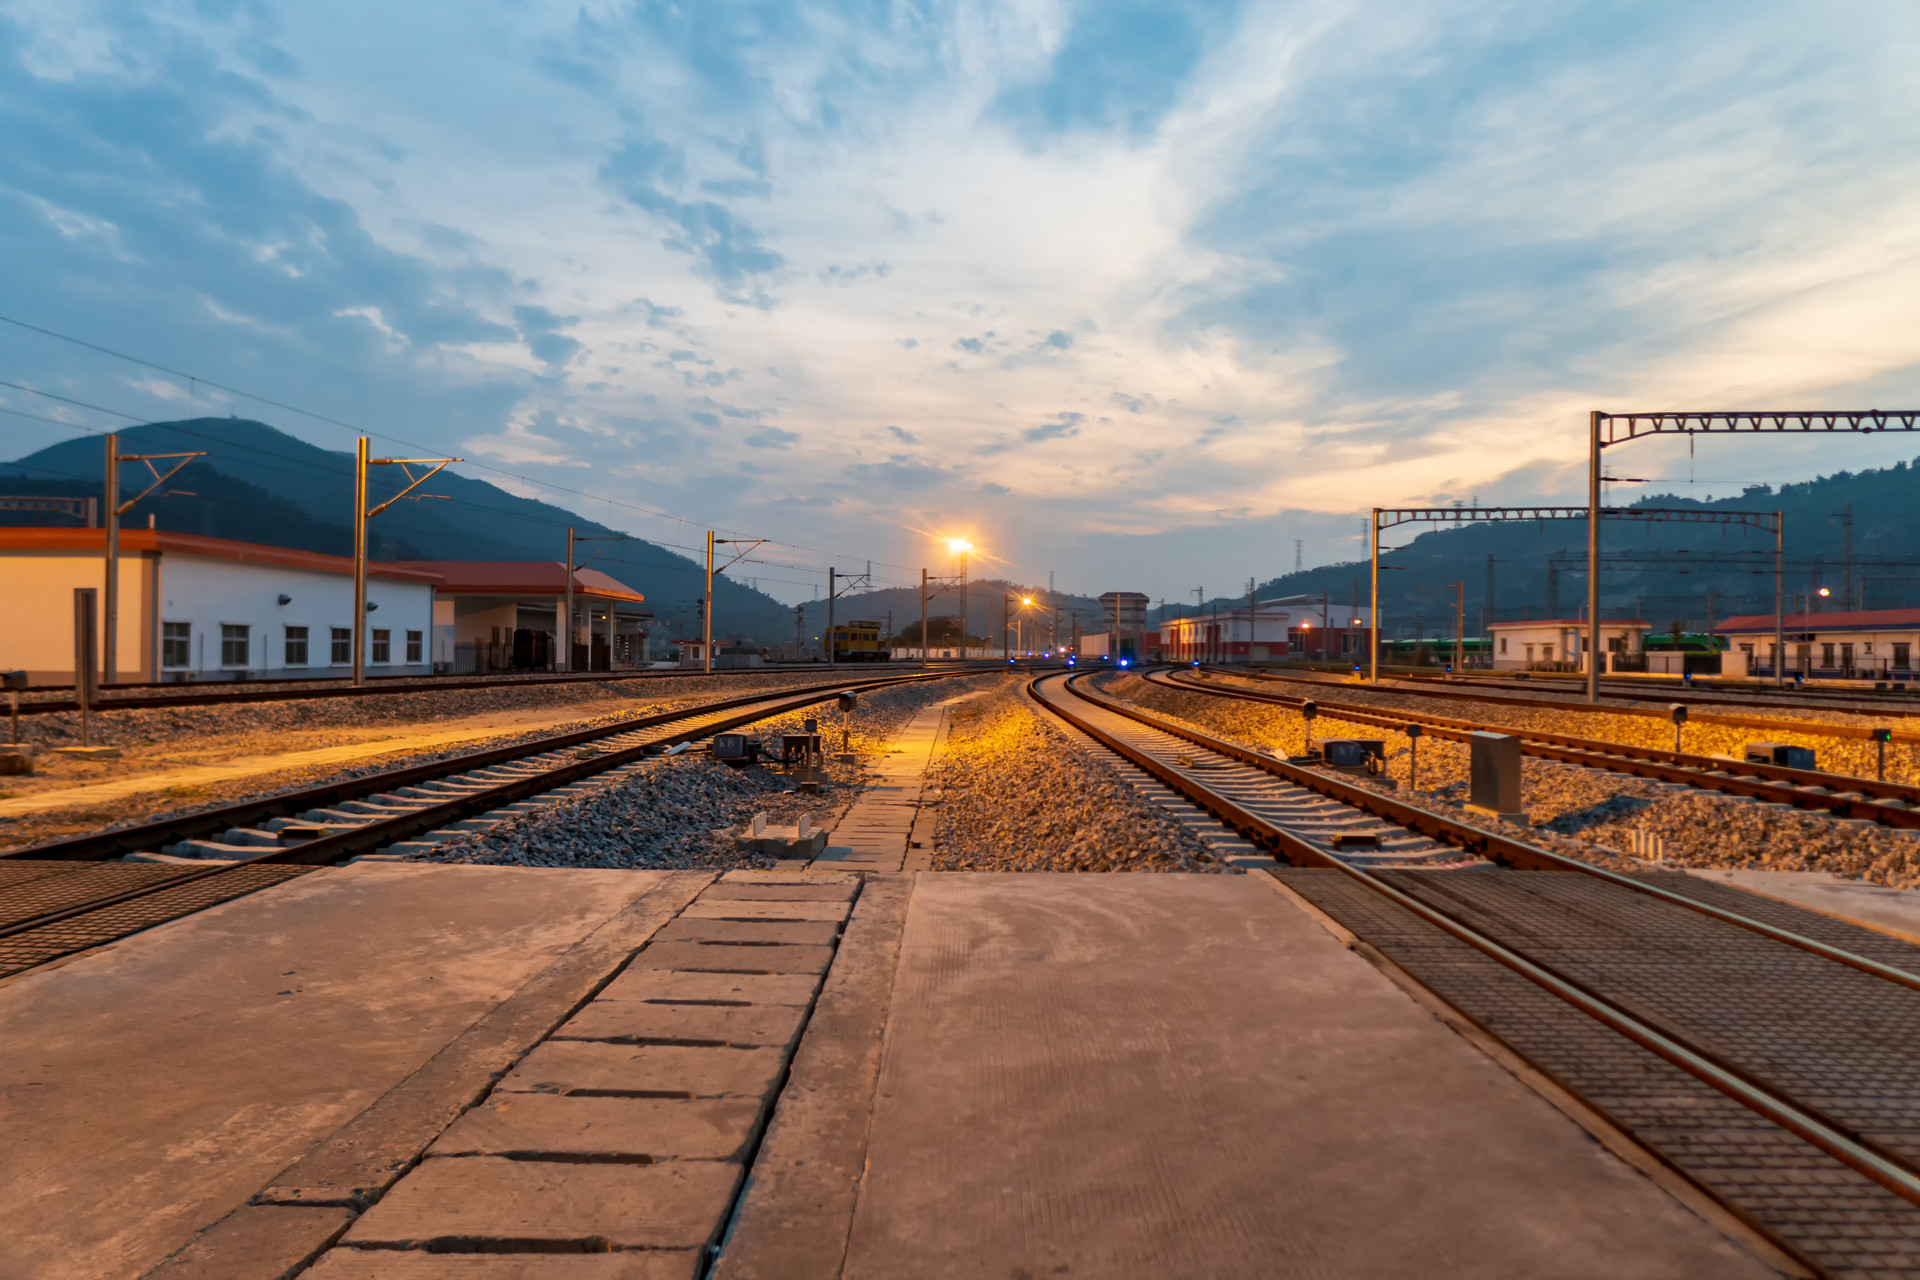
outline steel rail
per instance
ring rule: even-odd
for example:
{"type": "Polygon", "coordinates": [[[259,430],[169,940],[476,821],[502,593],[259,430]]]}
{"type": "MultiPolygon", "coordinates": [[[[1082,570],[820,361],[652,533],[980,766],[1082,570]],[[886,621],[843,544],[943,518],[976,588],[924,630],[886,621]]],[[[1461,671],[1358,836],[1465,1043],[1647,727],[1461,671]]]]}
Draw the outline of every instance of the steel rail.
{"type": "MultiPolygon", "coordinates": [[[[1473,732],[1499,732],[1521,738],[1525,754],[1593,768],[1631,774],[1800,807],[1811,804],[1845,818],[1867,818],[1888,826],[1920,828],[1920,787],[1813,770],[1802,770],[1582,738],[1519,727],[1459,720],[1430,713],[1397,711],[1364,704],[1315,701],[1317,706],[1344,720],[1394,729],[1413,722],[1434,730],[1436,736],[1458,740],[1473,732]],[[1851,790],[1839,793],[1830,788],[1844,782],[1851,790]]],[[[1163,681],[1150,672],[1145,678],[1161,686],[1273,704],[1296,706],[1307,699],[1206,684],[1178,671],[1163,681]]]]}
{"type": "MultiPolygon", "coordinates": [[[[1277,828],[1273,846],[1292,861],[1295,850],[1312,857],[1311,865],[1330,866],[1344,876],[1442,930],[1722,1094],[1796,1136],[1911,1204],[1920,1206],[1920,1175],[1909,1163],[1857,1141],[1844,1126],[1716,1054],[1657,1027],[1584,984],[1392,886],[1371,873],[1334,858],[1277,828]]],[[[1091,695],[1078,687],[1086,675],[1073,675],[1063,680],[1067,691],[1088,702],[1202,746],[1207,738],[1112,705],[1112,699],[1091,695]]],[[[1260,821],[1233,801],[1188,778],[1181,794],[1207,793],[1198,804],[1238,828],[1260,821]]],[[[1132,760],[1145,755],[1081,717],[1064,714],[1056,702],[1041,695],[1038,700],[1100,743],[1132,760]]],[[[1223,742],[1213,749],[1238,760],[1243,751],[1223,742]]],[[[1273,766],[1281,762],[1257,759],[1245,762],[1273,766]]],[[[1028,686],[1038,696],[1042,676],[1028,686]]]]}
{"type": "MultiPolygon", "coordinates": [[[[1408,689],[1384,685],[1376,687],[1380,692],[1405,694],[1411,696],[1442,696],[1464,700],[1586,714],[1612,714],[1664,720],[1673,700],[1664,700],[1660,706],[1626,706],[1515,697],[1450,689],[1444,693],[1435,693],[1428,687],[1408,689]]],[[[1730,727],[1799,733],[1811,736],[1871,741],[1874,731],[1872,727],[1699,712],[1690,714],[1692,722],[1730,727]]],[[[1238,673],[1262,680],[1339,687],[1335,682],[1306,680],[1267,672],[1238,673]]],[[[1890,741],[1920,744],[1920,732],[1893,732],[1890,741]]]]}
{"type": "MultiPolygon", "coordinates": [[[[678,724],[684,727],[631,747],[563,765],[455,797],[442,804],[424,807],[284,848],[269,848],[252,857],[226,860],[0,927],[2,939],[244,867],[283,864],[324,865],[431,830],[635,761],[666,744],[701,737],[811,705],[849,689],[866,689],[945,678],[958,672],[838,682],[799,693],[778,690],[749,699],[728,699],[612,726],[611,733],[595,731],[600,738],[678,724]]],[[[569,734],[517,745],[508,759],[522,759],[576,744],[581,735],[569,734]]],[[[473,771],[473,756],[463,756],[437,763],[435,776],[441,777],[473,771]]],[[[39,850],[15,851],[5,856],[38,860],[39,850]]],[[[391,783],[363,794],[393,789],[391,783]]],[[[393,775],[375,775],[366,782],[393,775]]]]}
{"type": "MultiPolygon", "coordinates": [[[[523,742],[459,755],[445,760],[409,766],[276,795],[260,797],[153,822],[101,831],[40,845],[0,851],[0,860],[71,860],[104,861],[160,843],[172,843],[282,815],[291,808],[318,808],[438,778],[453,772],[489,767],[549,750],[558,750],[636,730],[667,724],[703,709],[715,710],[748,705],[779,696],[795,696],[816,691],[833,692],[850,686],[849,680],[750,693],[593,726],[523,742]]],[[[869,682],[941,678],[958,672],[937,672],[868,678],[869,682]]]]}
{"type": "MultiPolygon", "coordinates": [[[[212,705],[241,705],[259,702],[330,699],[571,684],[602,684],[636,680],[671,680],[706,676],[737,677],[771,673],[803,673],[820,669],[820,664],[793,664],[713,671],[689,670],[576,673],[488,678],[419,680],[402,677],[376,677],[380,682],[357,688],[339,678],[313,678],[311,683],[292,688],[219,690],[191,693],[170,693],[97,699],[89,705],[91,713],[212,705]]],[[[78,700],[71,698],[20,702],[21,716],[77,711],[78,700]]],[[[176,684],[108,685],[112,688],[181,688],[176,684]]],[[[22,691],[26,693],[72,688],[68,686],[40,686],[22,691]]],[[[224,682],[220,684],[283,684],[287,681],[224,682]]],[[[968,660],[985,670],[1001,665],[968,660]]]]}
{"type": "MultiPolygon", "coordinates": [[[[1494,859],[1526,869],[1565,871],[1585,875],[1728,923],[1893,983],[1920,991],[1920,976],[1767,923],[1532,845],[1520,845],[1526,852],[1527,862],[1518,862],[1496,850],[1494,859]]],[[[1117,714],[1137,719],[1161,731],[1177,734],[1215,751],[1246,750],[1171,723],[1162,722],[1137,709],[1102,698],[1099,703],[1117,714]]],[[[1372,812],[1370,801],[1380,799],[1375,792],[1326,779],[1333,787],[1348,794],[1334,796],[1372,812]]],[[[1249,762],[1273,772],[1298,769],[1252,752],[1249,762]]],[[[1455,824],[1461,834],[1458,840],[1443,834],[1439,837],[1466,847],[1465,840],[1487,834],[1466,824],[1455,824]]],[[[1164,686],[1240,697],[1240,691],[1221,691],[1183,684],[1164,686]]]]}
{"type": "MultiPolygon", "coordinates": [[[[1602,683],[1600,698],[1637,701],[1686,699],[1723,706],[1749,706],[1765,709],[1805,709],[1864,715],[1884,715],[1902,719],[1920,717],[1920,697],[1899,692],[1810,688],[1744,689],[1704,679],[1689,685],[1645,682],[1634,687],[1617,680],[1602,683]]],[[[1463,684],[1472,688],[1551,692],[1573,691],[1569,676],[1533,672],[1528,679],[1513,679],[1475,669],[1449,676],[1409,673],[1393,677],[1394,683],[1421,686],[1463,684]]],[[[1329,674],[1347,674],[1345,668],[1329,674]]]]}

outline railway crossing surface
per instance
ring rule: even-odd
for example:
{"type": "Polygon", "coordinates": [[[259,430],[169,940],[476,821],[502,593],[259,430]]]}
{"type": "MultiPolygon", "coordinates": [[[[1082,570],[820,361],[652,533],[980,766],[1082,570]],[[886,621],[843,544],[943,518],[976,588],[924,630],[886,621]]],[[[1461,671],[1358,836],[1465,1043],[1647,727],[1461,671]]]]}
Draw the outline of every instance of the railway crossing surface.
{"type": "Polygon", "coordinates": [[[1368,960],[1278,876],[814,872],[623,872],[360,863],[327,868],[0,983],[0,1086],[10,1104],[0,1170],[0,1274],[41,1277],[700,1277],[1452,1275],[1760,1277],[1799,1269],[1741,1223],[1368,960]]]}

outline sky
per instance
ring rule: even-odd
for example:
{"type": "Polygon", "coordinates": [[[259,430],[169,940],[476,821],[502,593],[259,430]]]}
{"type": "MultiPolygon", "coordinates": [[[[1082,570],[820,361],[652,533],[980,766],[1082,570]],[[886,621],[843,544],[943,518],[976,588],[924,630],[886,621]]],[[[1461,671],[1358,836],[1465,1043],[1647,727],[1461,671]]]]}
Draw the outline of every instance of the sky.
{"type": "MultiPolygon", "coordinates": [[[[0,380],[152,419],[237,412],[339,449],[355,432],[465,458],[468,472],[670,545],[695,546],[706,526],[777,540],[755,578],[788,600],[815,595],[827,565],[873,567],[882,584],[951,569],[945,538],[977,544],[972,573],[1170,597],[1363,554],[1366,509],[1380,504],[1584,500],[1587,410],[1913,406],[1920,403],[1920,7],[1909,3],[1390,3],[1091,0],[620,4],[0,0],[0,314],[294,406],[280,410],[1,324],[0,380]]],[[[1654,483],[1616,490],[1712,496],[1920,455],[1920,440],[1890,437],[1636,445],[1613,469],[1654,483]]],[[[115,418],[0,386],[0,456],[14,457],[115,418]]]]}

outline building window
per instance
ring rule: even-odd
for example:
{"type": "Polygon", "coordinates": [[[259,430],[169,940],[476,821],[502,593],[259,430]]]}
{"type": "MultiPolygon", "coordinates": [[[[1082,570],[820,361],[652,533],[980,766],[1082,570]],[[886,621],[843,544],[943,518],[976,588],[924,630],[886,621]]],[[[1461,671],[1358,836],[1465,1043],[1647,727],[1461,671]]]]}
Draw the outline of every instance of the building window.
{"type": "Polygon", "coordinates": [[[303,667],[307,665],[309,654],[309,629],[304,626],[287,626],[285,630],[284,665],[288,667],[303,667]]]}
{"type": "Polygon", "coordinates": [[[352,638],[350,628],[331,627],[331,655],[330,660],[333,665],[350,665],[352,661],[352,638]]]}
{"type": "Polygon", "coordinates": [[[222,667],[246,667],[250,660],[250,627],[246,625],[222,624],[222,667]]]}
{"type": "Polygon", "coordinates": [[[1834,643],[1822,643],[1821,647],[1822,655],[1821,667],[1830,670],[1835,664],[1834,643]]]}
{"type": "Polygon", "coordinates": [[[1502,655],[1507,654],[1507,637],[1502,636],[1499,640],[1499,650],[1502,655]]]}
{"type": "Polygon", "coordinates": [[[417,665],[423,662],[423,632],[409,629],[406,633],[406,663],[410,665],[417,665]]]}
{"type": "Polygon", "coordinates": [[[391,663],[390,653],[391,645],[390,640],[391,630],[377,629],[372,631],[371,665],[387,665],[391,663]]]}
{"type": "Polygon", "coordinates": [[[191,666],[191,622],[162,622],[162,666],[170,668],[185,668],[191,666]]]}
{"type": "Polygon", "coordinates": [[[1911,645],[1907,643],[1894,643],[1893,646],[1892,667],[1906,669],[1910,668],[1911,645]]]}

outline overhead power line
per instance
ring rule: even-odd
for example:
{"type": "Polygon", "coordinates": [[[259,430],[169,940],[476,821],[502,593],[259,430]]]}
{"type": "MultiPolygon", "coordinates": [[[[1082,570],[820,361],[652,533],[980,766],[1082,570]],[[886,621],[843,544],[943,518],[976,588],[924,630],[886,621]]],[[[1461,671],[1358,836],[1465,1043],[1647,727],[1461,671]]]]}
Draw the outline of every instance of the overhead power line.
{"type": "MultiPolygon", "coordinates": [[[[222,383],[2,314],[0,322],[227,393],[310,418],[357,434],[386,439],[413,449],[430,451],[437,447],[357,426],[349,422],[222,383]]],[[[557,484],[468,459],[465,465],[554,491],[701,528],[714,527],[701,520],[557,484]]],[[[71,404],[139,422],[152,421],[8,382],[0,384],[71,404]]],[[[863,557],[772,539],[775,544],[818,555],[858,559],[863,557]]],[[[911,566],[874,561],[907,573],[911,566]]],[[[723,529],[732,534],[739,530],[723,529]]]]}

